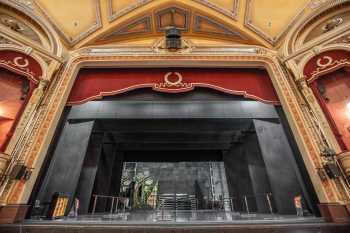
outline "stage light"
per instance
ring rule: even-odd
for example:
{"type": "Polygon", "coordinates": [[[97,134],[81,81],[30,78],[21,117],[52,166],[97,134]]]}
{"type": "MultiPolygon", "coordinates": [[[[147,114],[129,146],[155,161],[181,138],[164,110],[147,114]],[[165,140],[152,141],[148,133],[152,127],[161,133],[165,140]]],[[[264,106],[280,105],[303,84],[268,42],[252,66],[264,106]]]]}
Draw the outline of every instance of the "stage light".
{"type": "Polygon", "coordinates": [[[346,110],[345,111],[348,118],[350,119],[350,102],[346,104],[346,110]]]}
{"type": "Polygon", "coordinates": [[[0,117],[3,117],[4,111],[3,107],[2,106],[0,101],[0,117]]]}

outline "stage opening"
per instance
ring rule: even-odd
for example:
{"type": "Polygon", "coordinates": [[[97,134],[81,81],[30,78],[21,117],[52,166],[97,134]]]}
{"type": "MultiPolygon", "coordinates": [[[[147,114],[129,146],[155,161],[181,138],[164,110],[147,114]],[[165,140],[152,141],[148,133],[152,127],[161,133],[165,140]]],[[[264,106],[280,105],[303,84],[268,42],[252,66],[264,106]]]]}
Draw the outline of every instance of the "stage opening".
{"type": "Polygon", "coordinates": [[[158,93],[151,90],[143,89],[78,105],[67,107],[63,115],[47,160],[31,197],[33,205],[29,218],[34,219],[55,218],[57,200],[65,200],[60,216],[65,218],[152,222],[165,221],[232,221],[236,220],[299,217],[308,217],[316,215],[315,208],[316,200],[312,186],[307,183],[309,179],[297,147],[281,107],[222,93],[204,88],[198,88],[191,93],[173,94],[158,93]]]}

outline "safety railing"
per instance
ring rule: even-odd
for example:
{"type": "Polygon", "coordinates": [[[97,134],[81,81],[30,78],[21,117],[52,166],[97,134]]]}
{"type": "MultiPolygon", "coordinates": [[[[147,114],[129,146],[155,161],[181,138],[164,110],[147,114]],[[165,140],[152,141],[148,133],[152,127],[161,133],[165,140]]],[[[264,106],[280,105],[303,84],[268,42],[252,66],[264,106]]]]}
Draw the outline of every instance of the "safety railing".
{"type": "Polygon", "coordinates": [[[110,202],[110,206],[109,210],[110,214],[117,213],[120,211],[124,213],[129,203],[129,198],[124,197],[114,196],[101,195],[93,194],[93,201],[92,214],[95,214],[98,201],[100,200],[101,201],[102,200],[106,202],[110,202]]]}

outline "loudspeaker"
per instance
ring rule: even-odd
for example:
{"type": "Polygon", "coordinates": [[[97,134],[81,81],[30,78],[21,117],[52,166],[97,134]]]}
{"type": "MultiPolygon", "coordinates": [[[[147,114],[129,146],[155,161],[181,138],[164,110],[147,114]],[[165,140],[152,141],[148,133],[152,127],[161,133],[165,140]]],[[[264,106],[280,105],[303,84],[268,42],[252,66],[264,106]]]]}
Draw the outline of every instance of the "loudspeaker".
{"type": "Polygon", "coordinates": [[[337,178],[341,176],[341,173],[339,169],[335,163],[329,162],[324,165],[324,168],[326,172],[329,177],[330,178],[332,179],[337,178]]]}
{"type": "Polygon", "coordinates": [[[15,180],[20,180],[24,175],[26,171],[26,166],[25,166],[22,164],[16,164],[13,168],[9,176],[10,179],[15,180]]]}

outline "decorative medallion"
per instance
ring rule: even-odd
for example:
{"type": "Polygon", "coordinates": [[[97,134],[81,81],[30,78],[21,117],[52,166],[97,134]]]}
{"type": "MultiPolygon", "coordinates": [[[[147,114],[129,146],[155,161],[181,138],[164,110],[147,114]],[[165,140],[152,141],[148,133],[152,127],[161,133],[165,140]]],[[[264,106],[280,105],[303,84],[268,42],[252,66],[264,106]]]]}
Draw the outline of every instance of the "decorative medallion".
{"type": "Polygon", "coordinates": [[[165,74],[164,78],[164,82],[156,84],[153,87],[153,89],[158,91],[175,92],[182,92],[192,90],[194,88],[192,83],[185,83],[184,84],[182,75],[178,72],[169,72],[165,74]]]}
{"type": "Polygon", "coordinates": [[[333,62],[333,58],[329,56],[324,56],[321,58],[317,59],[317,63],[318,67],[324,68],[331,65],[333,62]]]}

